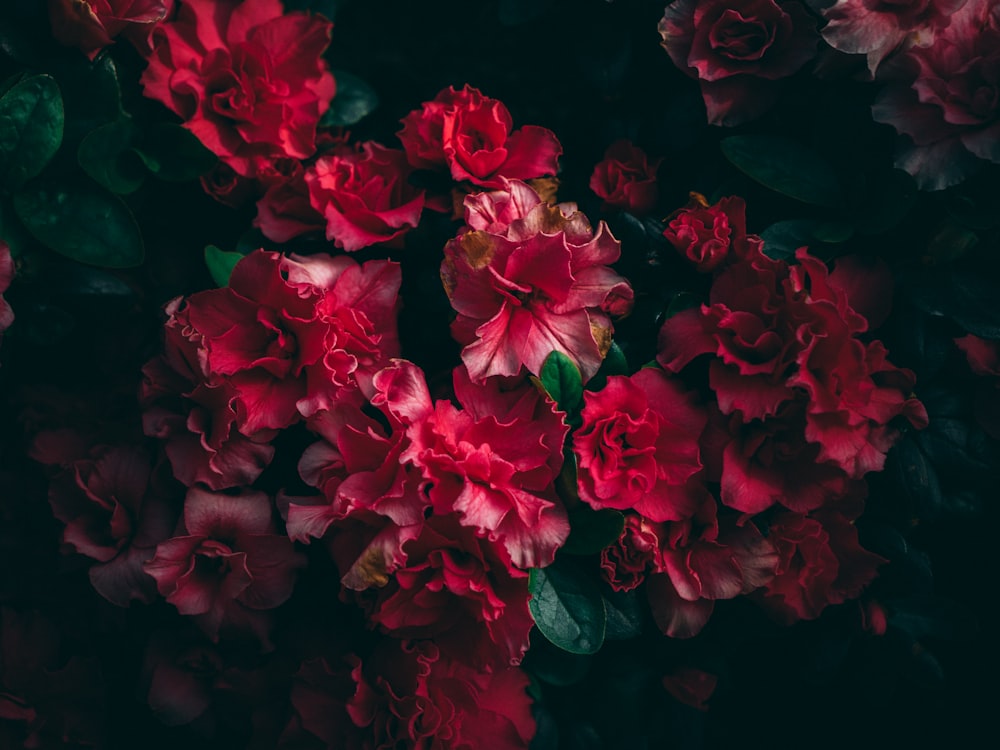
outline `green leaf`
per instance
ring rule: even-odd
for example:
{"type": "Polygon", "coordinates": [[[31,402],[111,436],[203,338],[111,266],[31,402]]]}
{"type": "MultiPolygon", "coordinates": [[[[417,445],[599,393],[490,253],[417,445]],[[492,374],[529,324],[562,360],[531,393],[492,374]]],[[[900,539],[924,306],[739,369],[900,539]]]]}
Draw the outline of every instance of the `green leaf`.
{"type": "Polygon", "coordinates": [[[145,130],[142,143],[134,149],[148,169],[161,180],[172,182],[183,182],[196,179],[210,170],[217,162],[217,157],[202,144],[195,135],[181,126],[167,123],[159,123],[145,130]]]}
{"type": "Polygon", "coordinates": [[[641,635],[643,618],[643,608],[636,590],[628,591],[617,591],[609,590],[604,593],[604,601],[607,620],[606,629],[606,640],[625,640],[641,635]]]}
{"type": "Polygon", "coordinates": [[[12,86],[0,100],[0,185],[13,191],[41,172],[56,153],[62,141],[64,122],[63,104],[58,85],[50,76],[37,75],[24,79],[12,86]]]}
{"type": "Polygon", "coordinates": [[[569,513],[570,534],[561,550],[567,554],[586,555],[599,552],[619,539],[624,527],[625,519],[621,512],[611,509],[594,510],[585,505],[569,513]]]}
{"type": "Polygon", "coordinates": [[[144,253],[140,232],[131,213],[120,199],[105,191],[81,184],[52,185],[43,183],[26,189],[14,195],[14,206],[18,216],[32,235],[44,245],[76,261],[107,268],[123,268],[139,266],[143,261],[144,253]]]}
{"type": "Polygon", "coordinates": [[[819,154],[794,141],[770,135],[745,135],[728,137],[720,143],[724,155],[733,165],[752,179],[773,190],[789,197],[809,204],[836,208],[844,202],[842,192],[836,173],[830,164],[819,154]]]}
{"type": "Polygon", "coordinates": [[[629,375],[628,363],[624,353],[617,343],[613,342],[598,371],[587,383],[587,390],[600,391],[606,386],[608,376],[629,375]]]}
{"type": "Polygon", "coordinates": [[[700,307],[703,298],[691,292],[678,292],[671,300],[663,316],[663,320],[669,319],[683,310],[700,307]]]}
{"type": "Polygon", "coordinates": [[[224,251],[214,245],[207,245],[204,252],[206,265],[215,283],[220,287],[227,286],[233,269],[238,262],[245,256],[241,253],[224,251]]]}
{"type": "Polygon", "coordinates": [[[582,375],[576,364],[562,352],[552,351],[544,361],[539,376],[539,380],[545,390],[563,411],[571,413],[577,409],[582,399],[583,390],[582,375]]]}
{"type": "Polygon", "coordinates": [[[92,131],[82,140],[77,153],[78,162],[84,171],[99,184],[117,194],[129,194],[138,189],[145,180],[145,172],[141,162],[130,148],[133,137],[133,126],[130,120],[121,119],[101,126],[92,131]]]}
{"type": "Polygon", "coordinates": [[[352,74],[341,70],[333,70],[337,87],[335,96],[328,111],[321,118],[320,127],[347,127],[355,124],[376,109],[379,103],[379,97],[373,88],[363,80],[352,74]]]}
{"type": "Polygon", "coordinates": [[[603,643],[606,623],[604,603],[594,579],[579,569],[554,564],[544,569],[531,569],[529,577],[529,609],[541,633],[552,643],[563,650],[578,654],[596,653],[603,643]]]}

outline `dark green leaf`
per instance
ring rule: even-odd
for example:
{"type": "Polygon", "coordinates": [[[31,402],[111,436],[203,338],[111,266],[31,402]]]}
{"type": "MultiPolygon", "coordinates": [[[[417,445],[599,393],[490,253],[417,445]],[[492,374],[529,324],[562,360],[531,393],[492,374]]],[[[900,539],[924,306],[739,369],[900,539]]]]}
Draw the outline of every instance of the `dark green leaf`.
{"type": "Polygon", "coordinates": [[[117,68],[112,57],[102,53],[93,63],[81,65],[76,60],[59,65],[53,72],[62,92],[65,111],[65,126],[64,141],[79,141],[97,127],[121,118],[123,114],[117,68]]]}
{"type": "Polygon", "coordinates": [[[853,195],[853,202],[860,203],[853,214],[852,220],[858,232],[865,234],[878,234],[889,230],[898,225],[916,203],[918,193],[915,182],[910,175],[900,169],[893,169],[870,176],[867,180],[859,199],[853,195]]]}
{"type": "Polygon", "coordinates": [[[29,179],[39,174],[53,157],[62,142],[64,121],[63,104],[58,85],[50,76],[36,75],[22,80],[13,86],[0,100],[0,186],[12,191],[17,189],[29,179]]]}
{"type": "Polygon", "coordinates": [[[81,142],[77,155],[79,164],[89,176],[104,187],[117,194],[129,194],[138,189],[145,180],[145,172],[141,163],[130,148],[133,135],[133,126],[130,120],[121,119],[101,126],[92,131],[81,142]]]}
{"type": "Polygon", "coordinates": [[[219,287],[227,286],[233,269],[238,262],[245,256],[241,253],[224,251],[214,245],[210,245],[205,247],[205,261],[212,278],[219,287]]]}
{"type": "Polygon", "coordinates": [[[110,193],[82,184],[36,185],[14,195],[14,204],[17,214],[28,230],[39,242],[76,261],[109,268],[126,268],[142,264],[144,253],[140,232],[129,210],[122,201],[110,193]]]}
{"type": "Polygon", "coordinates": [[[573,567],[554,564],[544,569],[532,569],[529,578],[529,609],[539,629],[548,640],[563,650],[579,654],[597,653],[604,640],[606,620],[603,600],[593,577],[573,567]]]}
{"type": "Polygon", "coordinates": [[[780,221],[771,225],[761,232],[761,237],[764,241],[763,253],[775,260],[792,258],[799,247],[809,246],[813,238],[813,232],[817,225],[816,221],[809,219],[793,219],[780,221]]]}
{"type": "Polygon", "coordinates": [[[48,304],[37,303],[17,307],[15,324],[3,335],[27,341],[35,345],[51,345],[67,338],[75,329],[77,322],[75,317],[64,309],[48,304]]]}
{"type": "Polygon", "coordinates": [[[352,74],[341,70],[333,70],[337,86],[336,94],[329,109],[320,120],[320,127],[345,127],[354,125],[373,111],[379,105],[379,97],[373,88],[363,80],[352,74]]]}
{"type": "Polygon", "coordinates": [[[891,612],[888,621],[889,625],[903,631],[913,638],[921,639],[928,636],[951,640],[973,637],[977,630],[977,624],[974,617],[957,602],[931,596],[918,596],[899,600],[888,600],[884,602],[891,612]]]}
{"type": "Polygon", "coordinates": [[[585,555],[597,553],[618,540],[624,527],[624,515],[619,511],[605,508],[596,511],[585,505],[569,514],[571,532],[562,550],[566,554],[585,555]]]}
{"type": "Polygon", "coordinates": [[[643,612],[643,606],[636,590],[618,592],[610,590],[604,592],[604,599],[606,615],[606,640],[624,640],[639,636],[642,632],[643,612]]]}
{"type": "Polygon", "coordinates": [[[579,406],[582,398],[583,390],[582,376],[578,367],[571,359],[561,352],[553,351],[545,358],[539,375],[539,379],[543,387],[556,403],[560,409],[568,413],[574,412],[579,406]]]}
{"type": "Polygon", "coordinates": [[[814,205],[837,207],[843,202],[841,187],[832,166],[819,154],[794,141],[770,135],[745,135],[726,138],[720,144],[724,155],[735,166],[748,176],[766,187],[794,199],[814,205]]]}
{"type": "Polygon", "coordinates": [[[13,256],[17,257],[23,255],[32,241],[32,239],[23,225],[16,215],[13,205],[9,198],[0,198],[0,239],[7,243],[13,256]]]}
{"type": "Polygon", "coordinates": [[[295,10],[304,11],[309,11],[320,14],[331,20],[335,20],[337,13],[341,6],[345,4],[346,0],[286,0],[285,4],[286,12],[295,10]]]}
{"type": "Polygon", "coordinates": [[[587,383],[587,389],[593,391],[600,391],[606,386],[608,376],[629,375],[629,367],[624,353],[617,343],[613,342],[598,371],[587,383]]]}
{"type": "Polygon", "coordinates": [[[592,659],[591,655],[570,653],[555,646],[543,638],[537,637],[537,631],[532,631],[532,643],[523,664],[524,669],[534,676],[550,685],[565,686],[576,684],[585,678],[591,669],[592,659]]]}
{"type": "Polygon", "coordinates": [[[135,147],[136,152],[149,170],[160,179],[171,182],[182,182],[196,179],[210,170],[217,163],[217,157],[200,143],[197,137],[181,126],[167,123],[159,123],[146,130],[141,144],[135,147]]]}
{"type": "Polygon", "coordinates": [[[688,292],[679,292],[673,296],[667,308],[663,313],[662,320],[667,320],[683,310],[699,307],[702,302],[702,298],[695,294],[688,292]]]}

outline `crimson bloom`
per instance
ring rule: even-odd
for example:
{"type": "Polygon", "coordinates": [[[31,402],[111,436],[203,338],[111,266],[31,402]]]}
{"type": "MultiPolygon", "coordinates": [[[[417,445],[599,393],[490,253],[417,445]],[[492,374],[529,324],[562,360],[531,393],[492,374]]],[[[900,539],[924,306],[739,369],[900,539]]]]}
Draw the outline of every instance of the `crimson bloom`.
{"type": "Polygon", "coordinates": [[[321,16],[298,12],[285,13],[280,0],[180,0],[176,18],[160,24],[153,32],[153,47],[142,80],[145,95],[159,101],[182,118],[185,126],[239,175],[253,178],[256,156],[305,159],[316,151],[316,130],[320,117],[327,111],[335,90],[335,82],[322,55],[330,41],[332,24],[321,16]]]}
{"type": "Polygon", "coordinates": [[[2,341],[2,334],[13,323],[14,315],[9,303],[4,299],[3,294],[9,287],[14,275],[14,264],[8,244],[0,239],[0,341],[2,341]]]}
{"type": "Polygon", "coordinates": [[[247,626],[260,632],[258,612],[278,607],[291,595],[297,569],[304,566],[305,561],[288,538],[279,532],[273,518],[274,507],[269,497],[262,492],[244,491],[237,495],[226,495],[191,487],[185,499],[182,522],[176,536],[159,544],[154,557],[144,564],[144,570],[155,579],[160,594],[182,614],[196,617],[199,624],[210,637],[217,640],[221,626],[247,626]]]}
{"type": "Polygon", "coordinates": [[[49,0],[48,5],[53,37],[62,44],[78,48],[92,60],[119,35],[125,36],[142,51],[148,51],[148,38],[156,24],[166,17],[173,4],[173,0],[49,0]]]}
{"type": "Polygon", "coordinates": [[[664,231],[664,237],[701,272],[711,272],[729,259],[746,257],[754,248],[760,248],[762,243],[759,237],[746,233],[745,202],[740,197],[725,197],[711,207],[701,194],[692,193],[690,204],[673,215],[664,231]]]}
{"type": "Polygon", "coordinates": [[[416,168],[431,169],[446,167],[457,182],[466,180],[483,187],[500,188],[504,186],[504,178],[524,180],[557,173],[561,144],[549,129],[530,125],[514,130],[511,116],[502,102],[484,96],[476,89],[466,85],[460,91],[450,87],[441,91],[433,101],[425,103],[402,120],[404,126],[399,136],[411,164],[416,168]]]}
{"type": "Polygon", "coordinates": [[[797,1],[748,0],[737,7],[724,0],[676,0],[666,7],[659,28],[662,44],[678,68],[699,81],[710,124],[728,126],[738,125],[762,115],[775,101],[780,91],[776,82],[795,73],[814,57],[819,39],[809,12],[797,1]]]}
{"type": "Polygon", "coordinates": [[[447,293],[458,315],[452,327],[453,336],[465,347],[461,355],[474,381],[494,375],[518,375],[524,368],[537,375],[550,351],[560,351],[578,363],[585,381],[596,372],[611,343],[612,319],[630,312],[634,293],[626,280],[607,266],[620,258],[620,244],[601,221],[595,234],[585,216],[571,204],[548,206],[525,183],[509,181],[502,190],[470,196],[465,202],[467,228],[446,246],[441,275],[447,293]]]}
{"type": "Polygon", "coordinates": [[[658,159],[651,162],[645,152],[627,140],[619,140],[609,146],[605,152],[603,160],[596,165],[590,179],[589,185],[592,191],[604,201],[604,209],[621,208],[639,217],[653,210],[658,200],[657,171],[662,160],[658,159]]]}

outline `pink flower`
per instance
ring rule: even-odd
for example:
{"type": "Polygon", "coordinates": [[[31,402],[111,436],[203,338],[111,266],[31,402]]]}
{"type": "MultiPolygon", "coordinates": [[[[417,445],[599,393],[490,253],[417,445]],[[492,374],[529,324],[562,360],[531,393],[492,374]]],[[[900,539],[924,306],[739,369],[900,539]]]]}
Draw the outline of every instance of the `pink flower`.
{"type": "Polygon", "coordinates": [[[589,182],[590,189],[604,201],[603,209],[620,208],[638,216],[651,212],[655,207],[658,199],[657,172],[661,159],[650,162],[646,153],[627,140],[619,140],[609,146],[605,152],[603,160],[596,165],[589,182]]]}
{"type": "Polygon", "coordinates": [[[185,500],[182,523],[176,536],[158,544],[155,556],[144,565],[146,572],[154,578],[159,592],[184,615],[196,617],[199,624],[214,641],[218,639],[220,628],[231,625],[240,626],[249,622],[254,629],[260,628],[255,622],[258,612],[276,607],[288,599],[294,585],[296,569],[304,567],[305,561],[288,538],[279,533],[273,517],[273,502],[263,492],[245,491],[237,495],[224,495],[191,487],[185,500]]]}
{"type": "Polygon", "coordinates": [[[322,56],[330,41],[332,24],[321,16],[298,12],[284,13],[280,0],[181,0],[176,19],[162,23],[153,31],[153,50],[142,78],[145,95],[161,102],[184,120],[184,125],[240,176],[252,178],[256,156],[306,158],[316,152],[316,128],[335,93],[335,82],[322,56]]]}
{"type": "Polygon", "coordinates": [[[745,0],[736,7],[724,0],[676,0],[666,7],[659,28],[663,45],[678,68],[699,81],[710,124],[732,126],[754,119],[768,110],[778,96],[777,81],[795,73],[814,57],[819,39],[809,12],[797,2],[777,2],[773,0],[745,0]]]}
{"type": "Polygon", "coordinates": [[[827,606],[855,598],[875,578],[878,566],[886,562],[881,557],[865,550],[859,545],[857,530],[849,520],[836,513],[826,513],[809,516],[782,512],[771,519],[768,538],[777,551],[779,559],[774,578],[758,593],[758,600],[779,621],[788,625],[800,619],[816,619],[827,606]]]}
{"type": "Polygon", "coordinates": [[[667,532],[665,524],[653,522],[635,514],[628,514],[625,518],[625,525],[618,542],[607,547],[601,552],[601,570],[603,579],[616,591],[631,591],[644,582],[647,574],[651,570],[657,571],[662,568],[662,556],[660,550],[661,539],[665,539],[667,532]]]}
{"type": "Polygon", "coordinates": [[[402,120],[404,127],[399,136],[411,164],[416,168],[429,169],[446,166],[456,181],[468,181],[484,187],[499,188],[504,186],[503,178],[525,180],[557,173],[561,145],[553,133],[545,128],[528,125],[512,132],[512,119],[507,109],[500,101],[483,96],[478,90],[467,85],[458,91],[451,87],[441,91],[435,99],[409,114],[402,120]]]}
{"type": "Polygon", "coordinates": [[[90,582],[102,596],[118,606],[127,607],[132,600],[150,603],[156,596],[155,582],[143,571],[143,564],[153,556],[156,545],[169,537],[175,525],[178,513],[163,480],[152,476],[150,458],[144,450],[129,446],[100,446],[91,450],[91,457],[75,461],[51,481],[49,501],[55,517],[65,524],[62,541],[70,549],[97,561],[89,569],[90,582]]]}
{"type": "Polygon", "coordinates": [[[365,659],[351,653],[339,658],[316,658],[303,663],[296,676],[291,698],[294,713],[278,747],[315,747],[342,750],[373,750],[391,747],[423,747],[447,750],[486,748],[493,750],[524,750],[536,730],[527,693],[528,676],[519,669],[476,670],[459,660],[449,658],[432,643],[384,640],[365,659]]]}
{"type": "Polygon", "coordinates": [[[472,378],[478,381],[493,375],[518,375],[523,368],[536,375],[550,352],[561,351],[577,363],[586,381],[596,372],[611,343],[612,317],[629,313],[634,295],[627,281],[607,266],[619,259],[620,246],[602,221],[595,234],[586,218],[571,205],[549,206],[521,182],[508,182],[503,190],[471,196],[465,200],[467,228],[446,246],[441,275],[450,300],[458,315],[452,327],[453,336],[464,346],[462,356],[472,378]]]}
{"type": "MultiPolygon", "coordinates": [[[[540,567],[549,564],[569,533],[566,513],[553,488],[562,465],[562,449],[567,430],[561,414],[528,383],[514,390],[503,392],[495,382],[474,385],[461,367],[455,371],[455,394],[463,409],[448,401],[436,401],[428,411],[426,391],[418,395],[421,415],[407,430],[411,442],[400,458],[411,462],[423,472],[429,499],[436,515],[457,512],[462,524],[503,545],[514,565],[521,568],[540,567]]],[[[397,395],[399,409],[414,403],[412,390],[397,395]]],[[[406,363],[396,367],[414,367],[406,363]]]]}
{"type": "Polygon", "coordinates": [[[901,47],[916,46],[926,47],[932,44],[936,33],[949,25],[952,15],[961,9],[968,0],[918,0],[914,2],[894,2],[890,0],[838,0],[832,6],[824,9],[823,16],[829,21],[822,31],[824,39],[833,47],[841,52],[866,55],[870,72],[874,75],[884,59],[901,47]]]}
{"type": "Polygon", "coordinates": [[[928,47],[915,47],[884,64],[879,77],[886,83],[873,105],[873,116],[876,121],[892,125],[902,136],[895,160],[896,166],[909,172],[923,189],[938,190],[957,184],[988,162],[1000,163],[1000,8],[994,0],[970,0],[950,18],[951,24],[935,36],[934,44],[928,47]]]}
{"type": "Polygon", "coordinates": [[[48,7],[53,37],[63,45],[77,47],[92,60],[119,35],[126,36],[142,53],[149,50],[148,38],[156,24],[163,20],[172,6],[173,0],[49,0],[48,7]]]}
{"type": "Polygon", "coordinates": [[[327,238],[346,251],[353,252],[369,246],[396,240],[418,224],[424,205],[424,192],[409,184],[408,179],[411,170],[402,151],[387,148],[370,140],[357,146],[353,151],[344,147],[320,158],[305,174],[311,205],[325,218],[327,238]]]}
{"type": "Polygon", "coordinates": [[[574,448],[579,465],[578,480],[580,499],[596,508],[632,509],[651,521],[683,520],[693,514],[705,495],[705,489],[695,478],[702,469],[698,443],[707,418],[691,394],[657,368],[644,368],[631,377],[611,376],[600,392],[586,392],[581,426],[574,435],[574,448]]]}
{"type": "Polygon", "coordinates": [[[710,207],[704,197],[692,192],[690,204],[673,215],[664,232],[664,237],[701,272],[711,272],[727,260],[745,257],[762,244],[760,238],[746,233],[745,205],[743,199],[736,197],[726,197],[710,207]]]}

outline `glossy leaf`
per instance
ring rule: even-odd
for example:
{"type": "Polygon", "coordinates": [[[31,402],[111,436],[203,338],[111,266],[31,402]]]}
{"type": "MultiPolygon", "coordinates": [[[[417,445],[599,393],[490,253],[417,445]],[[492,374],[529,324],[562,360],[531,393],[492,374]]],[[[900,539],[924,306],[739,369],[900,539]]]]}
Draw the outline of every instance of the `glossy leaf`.
{"type": "Polygon", "coordinates": [[[836,174],[830,164],[819,154],[793,140],[767,135],[745,135],[726,138],[721,143],[722,152],[730,162],[753,180],[779,193],[808,204],[830,207],[840,206],[843,201],[842,191],[836,174]]]}
{"type": "Polygon", "coordinates": [[[233,269],[238,262],[245,256],[241,253],[224,251],[214,245],[208,245],[204,252],[206,265],[215,283],[220,287],[227,286],[233,269]]]}
{"type": "Polygon", "coordinates": [[[529,609],[541,633],[553,644],[566,651],[578,654],[597,653],[604,640],[606,620],[603,600],[591,575],[573,567],[554,564],[544,569],[532,569],[529,578],[529,590],[531,594],[529,609]]]}
{"type": "Polygon", "coordinates": [[[14,206],[18,216],[32,235],[44,245],[76,261],[107,268],[125,268],[141,265],[144,255],[143,244],[139,230],[131,213],[122,201],[110,193],[87,185],[74,183],[63,185],[37,185],[14,195],[14,206]]]}
{"type": "Polygon", "coordinates": [[[36,75],[21,80],[10,88],[0,99],[0,187],[13,191],[40,173],[54,156],[62,142],[64,122],[63,103],[59,88],[54,79],[45,75],[36,75]]]}
{"type": "Polygon", "coordinates": [[[108,190],[118,194],[129,194],[138,189],[144,181],[146,174],[141,162],[130,148],[133,135],[133,127],[130,121],[122,119],[98,127],[85,137],[78,148],[77,157],[81,168],[93,179],[108,190]]]}
{"type": "Polygon", "coordinates": [[[320,123],[321,127],[345,127],[354,125],[376,109],[379,103],[379,97],[373,88],[359,77],[345,71],[333,70],[337,87],[336,94],[329,109],[322,118],[320,123]]]}
{"type": "Polygon", "coordinates": [[[575,363],[563,353],[554,350],[545,358],[539,375],[539,379],[545,391],[556,403],[560,409],[568,413],[574,412],[579,406],[582,398],[583,388],[581,372],[575,363]]]}

